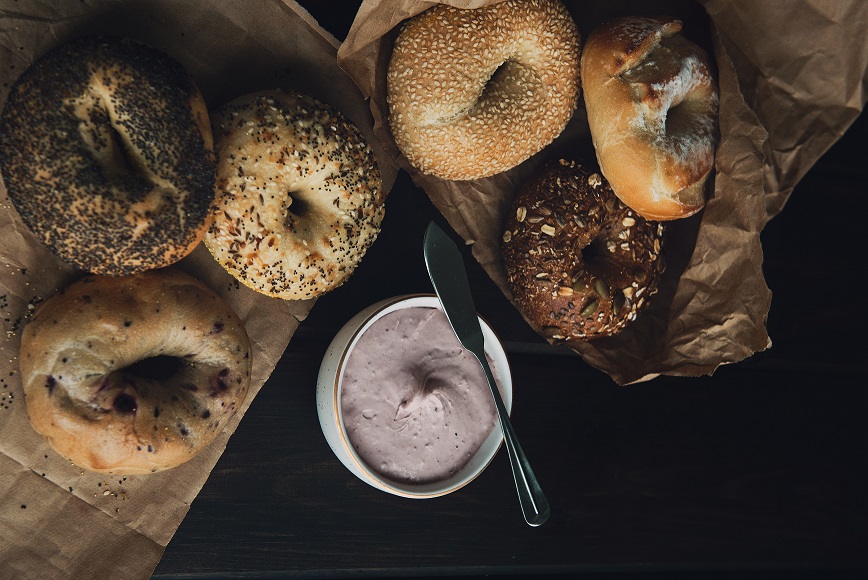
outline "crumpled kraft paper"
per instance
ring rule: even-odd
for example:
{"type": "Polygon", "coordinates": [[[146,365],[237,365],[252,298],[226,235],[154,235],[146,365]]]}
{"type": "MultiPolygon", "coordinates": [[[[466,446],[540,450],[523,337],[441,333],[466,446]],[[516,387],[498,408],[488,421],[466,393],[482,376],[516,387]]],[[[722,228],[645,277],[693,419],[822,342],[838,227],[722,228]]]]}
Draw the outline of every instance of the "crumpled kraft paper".
{"type": "MultiPolygon", "coordinates": [[[[757,3],[746,0],[623,2],[565,2],[584,38],[605,19],[626,15],[672,15],[684,20],[683,35],[707,49],[716,63],[720,94],[720,140],[709,202],[701,214],[668,224],[663,254],[668,267],[651,305],[631,326],[615,337],[568,344],[589,364],[609,374],[617,384],[626,384],[662,375],[700,376],[710,374],[722,364],[737,362],[772,345],[765,326],[772,296],[762,273],[763,257],[760,234],[767,220],[780,210],[796,182],[854,120],[865,103],[868,7],[864,2],[757,3]]],[[[395,159],[426,192],[459,235],[472,247],[473,255],[511,301],[500,251],[503,222],[517,191],[535,169],[549,159],[566,157],[595,162],[582,99],[567,129],[552,145],[510,171],[488,178],[469,181],[449,181],[419,173],[400,153],[388,127],[385,75],[399,24],[436,3],[422,0],[365,0],[338,54],[338,61],[370,100],[375,132],[395,159]]],[[[495,0],[444,0],[447,4],[468,8],[492,4],[495,0]]]]}
{"type": "Polygon", "coordinates": [[[746,0],[703,0],[703,4],[720,31],[721,40],[734,64],[742,94],[769,134],[764,146],[766,161],[764,165],[767,212],[770,218],[781,211],[794,187],[815,162],[846,130],[859,115],[868,97],[868,4],[859,0],[841,2],[812,0],[795,3],[772,3],[759,7],[746,0]],[[786,31],[785,35],[770,33],[777,30],[786,31]]]}
{"type": "MultiPolygon", "coordinates": [[[[253,346],[253,372],[251,388],[245,403],[213,444],[192,460],[170,471],[143,476],[101,475],[84,471],[57,455],[30,426],[18,373],[19,334],[37,305],[82,274],[55,258],[24,226],[0,184],[0,308],[5,325],[0,341],[0,577],[29,578],[148,578],[257,392],[265,383],[301,320],[308,314],[315,301],[291,302],[265,297],[239,284],[214,261],[203,244],[176,266],[202,280],[226,300],[243,320],[253,346]]],[[[210,109],[246,92],[275,87],[291,88],[310,94],[342,111],[362,130],[375,152],[388,192],[398,171],[373,136],[371,114],[356,86],[336,64],[337,40],[319,26],[305,10],[290,0],[270,0],[254,3],[229,3],[216,0],[89,0],[81,2],[53,3],[36,0],[22,0],[0,7],[0,97],[3,103],[13,82],[38,56],[57,44],[81,34],[104,33],[129,35],[164,51],[185,65],[201,88],[210,109]]]]}

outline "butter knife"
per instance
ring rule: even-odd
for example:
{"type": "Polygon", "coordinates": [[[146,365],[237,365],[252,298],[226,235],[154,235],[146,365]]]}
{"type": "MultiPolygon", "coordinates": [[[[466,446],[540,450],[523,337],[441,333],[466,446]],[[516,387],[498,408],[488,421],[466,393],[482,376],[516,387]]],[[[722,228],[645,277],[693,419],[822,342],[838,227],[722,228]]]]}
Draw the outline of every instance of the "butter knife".
{"type": "Polygon", "coordinates": [[[509,457],[521,507],[526,523],[535,527],[544,523],[550,515],[550,507],[515,434],[484,351],[484,339],[472,297],[462,257],[456,245],[441,228],[431,221],[424,235],[424,256],[429,275],[443,309],[457,337],[463,346],[476,357],[482,366],[491,389],[509,457]]]}

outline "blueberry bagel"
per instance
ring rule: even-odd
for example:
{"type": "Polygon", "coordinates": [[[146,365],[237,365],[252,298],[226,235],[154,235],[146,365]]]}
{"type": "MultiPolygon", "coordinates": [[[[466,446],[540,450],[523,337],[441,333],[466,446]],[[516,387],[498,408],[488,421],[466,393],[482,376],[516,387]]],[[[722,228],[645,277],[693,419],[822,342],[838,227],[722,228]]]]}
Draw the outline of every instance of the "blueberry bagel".
{"type": "Polygon", "coordinates": [[[77,465],[93,471],[130,474],[154,472],[172,468],[194,457],[218,435],[246,397],[250,382],[251,348],[247,333],[233,310],[217,295],[191,276],[169,269],[122,277],[86,276],[40,306],[22,334],[20,365],[28,415],[35,430],[44,436],[56,451],[77,465]]]}
{"type": "Polygon", "coordinates": [[[59,257],[77,267],[97,274],[124,275],[165,266],[181,259],[201,241],[214,191],[214,154],[207,109],[199,89],[182,65],[157,50],[123,37],[87,36],[59,46],[40,57],[15,83],[0,116],[0,166],[8,195],[25,224],[59,257]]]}

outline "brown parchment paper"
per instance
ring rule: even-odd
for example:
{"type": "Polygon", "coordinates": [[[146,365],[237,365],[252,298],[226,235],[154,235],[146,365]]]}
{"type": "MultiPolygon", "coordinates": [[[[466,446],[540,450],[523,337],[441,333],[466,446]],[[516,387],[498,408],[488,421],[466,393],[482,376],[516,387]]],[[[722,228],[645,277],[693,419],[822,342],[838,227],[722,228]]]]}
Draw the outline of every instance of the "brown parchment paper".
{"type": "MultiPolygon", "coordinates": [[[[313,306],[314,301],[292,302],[264,297],[239,284],[213,260],[203,245],[175,266],[197,277],[226,299],[243,321],[253,343],[253,375],[250,393],[241,409],[209,448],[186,464],[170,471],[145,476],[101,475],[83,471],[55,454],[30,426],[17,370],[21,328],[39,303],[82,274],[56,259],[23,225],[0,184],[0,302],[5,332],[0,338],[0,578],[148,578],[253,399],[269,376],[297,327],[313,306]]],[[[397,170],[373,136],[371,113],[356,86],[336,64],[337,40],[318,26],[309,14],[291,0],[261,0],[257,2],[222,2],[218,0],[92,0],[58,3],[33,0],[0,3],[0,97],[3,103],[14,80],[42,53],[69,38],[88,33],[124,34],[151,44],[178,59],[196,79],[211,109],[246,92],[279,86],[303,91],[340,109],[363,131],[379,159],[386,192],[392,187],[397,170]]]]}
{"type": "MultiPolygon", "coordinates": [[[[710,374],[720,365],[739,361],[772,345],[765,326],[772,296],[763,278],[760,233],[767,220],[780,210],[796,182],[856,117],[865,103],[867,4],[858,0],[844,2],[760,3],[747,0],[616,2],[582,2],[565,0],[584,39],[599,23],[613,16],[668,14],[684,20],[684,35],[707,49],[716,63],[720,93],[720,140],[708,205],[698,216],[669,223],[663,252],[668,268],[649,309],[619,336],[569,344],[586,362],[610,375],[620,385],[664,374],[690,376],[710,374]]],[[[582,101],[564,133],[550,146],[513,170],[489,178],[469,181],[449,181],[421,174],[401,155],[388,128],[385,76],[398,24],[438,2],[419,0],[365,0],[338,54],[338,61],[369,98],[377,135],[396,160],[426,192],[459,235],[472,247],[473,255],[508,298],[512,300],[500,254],[503,221],[519,186],[546,160],[563,157],[595,161],[582,101]]],[[[471,8],[492,4],[498,0],[443,0],[453,6],[471,8]]]]}
{"type": "Polygon", "coordinates": [[[769,132],[764,148],[765,157],[764,172],[768,216],[772,217],[781,211],[794,187],[815,162],[846,130],[859,115],[868,99],[868,3],[861,1],[834,1],[770,2],[758,7],[748,0],[703,0],[703,4],[720,32],[721,39],[734,64],[741,90],[748,104],[769,132]]]}

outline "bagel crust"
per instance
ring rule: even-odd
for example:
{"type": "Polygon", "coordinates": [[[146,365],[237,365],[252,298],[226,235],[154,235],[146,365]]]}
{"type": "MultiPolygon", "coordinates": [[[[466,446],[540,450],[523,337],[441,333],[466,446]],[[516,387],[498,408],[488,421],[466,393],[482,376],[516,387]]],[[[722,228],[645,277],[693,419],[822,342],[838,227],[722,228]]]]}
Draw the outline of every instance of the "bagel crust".
{"type": "Polygon", "coordinates": [[[217,295],[193,277],[168,269],[121,277],[86,276],[42,304],[22,333],[20,364],[28,416],[35,430],[61,455],[81,467],[92,471],[130,474],[154,472],[172,468],[194,457],[218,435],[244,400],[250,384],[251,345],[243,325],[231,308],[217,295]]]}
{"type": "Polygon", "coordinates": [[[245,95],[225,105],[215,115],[215,136],[218,155],[217,180],[218,194],[214,220],[205,236],[205,244],[218,262],[240,282],[265,295],[290,300],[311,298],[340,286],[350,275],[378,236],[385,209],[381,176],[372,152],[357,128],[337,110],[306,95],[284,90],[271,90],[245,95]]]}
{"type": "Polygon", "coordinates": [[[577,27],[565,7],[556,0],[510,0],[480,9],[459,9],[441,3],[404,23],[395,42],[387,72],[387,96],[391,131],[401,151],[411,164],[424,173],[452,180],[465,180],[491,176],[514,167],[551,143],[564,130],[576,107],[580,90],[579,65],[580,39],[577,27]]]}
{"type": "Polygon", "coordinates": [[[42,56],[15,82],[0,117],[0,168],[10,199],[26,225],[62,260],[94,274],[125,275],[170,265],[188,254],[201,241],[214,192],[214,165],[213,144],[206,105],[196,84],[179,63],[157,50],[126,38],[110,36],[87,36],[60,46],[42,56]]]}
{"type": "Polygon", "coordinates": [[[718,92],[708,57],[703,50],[680,35],[681,22],[672,18],[633,18],[616,19],[595,30],[589,37],[583,50],[581,67],[585,102],[591,134],[601,169],[620,199],[645,218],[655,220],[671,220],[693,215],[704,207],[706,199],[706,183],[713,168],[718,129],[718,92]]]}
{"type": "Polygon", "coordinates": [[[575,162],[562,160],[547,164],[526,183],[516,197],[506,222],[503,240],[503,257],[509,283],[516,305],[535,329],[552,342],[583,341],[619,333],[648,306],[650,297],[656,293],[663,266],[661,251],[664,228],[662,223],[647,221],[621,202],[601,175],[575,162]]]}

